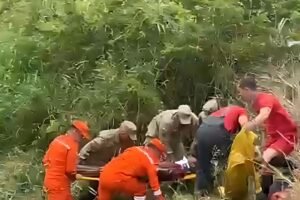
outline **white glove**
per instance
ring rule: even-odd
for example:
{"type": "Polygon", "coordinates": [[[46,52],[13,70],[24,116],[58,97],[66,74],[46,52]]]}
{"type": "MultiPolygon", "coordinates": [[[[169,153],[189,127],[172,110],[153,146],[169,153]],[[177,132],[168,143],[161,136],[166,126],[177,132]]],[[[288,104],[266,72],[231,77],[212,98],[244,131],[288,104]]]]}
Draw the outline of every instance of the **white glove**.
{"type": "Polygon", "coordinates": [[[188,161],[188,159],[184,156],[182,160],[176,161],[175,163],[180,165],[184,168],[182,169],[189,169],[190,167],[188,161]]]}

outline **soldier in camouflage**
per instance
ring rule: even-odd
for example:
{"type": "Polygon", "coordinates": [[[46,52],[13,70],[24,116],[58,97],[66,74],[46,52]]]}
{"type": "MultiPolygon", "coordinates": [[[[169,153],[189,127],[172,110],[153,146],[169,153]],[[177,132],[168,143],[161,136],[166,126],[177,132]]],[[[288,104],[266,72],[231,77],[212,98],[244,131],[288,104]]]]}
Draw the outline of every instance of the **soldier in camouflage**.
{"type": "MultiPolygon", "coordinates": [[[[132,122],[128,121],[123,121],[118,129],[113,129],[100,131],[99,135],[91,141],[84,146],[81,150],[79,154],[80,160],[79,164],[83,165],[94,166],[102,166],[109,162],[113,158],[117,156],[121,153],[126,149],[134,145],[134,144],[137,139],[136,131],[137,129],[136,125],[132,122]]],[[[79,200],[91,200],[95,198],[95,195],[90,192],[87,194],[81,194],[79,200]]],[[[90,186],[93,190],[97,191],[98,187],[98,181],[91,181],[90,186]]]]}
{"type": "Polygon", "coordinates": [[[185,151],[183,143],[184,139],[188,138],[192,140],[195,134],[198,127],[198,117],[193,113],[188,105],[179,105],[178,109],[170,110],[163,111],[154,117],[148,126],[148,129],[146,135],[146,139],[144,144],[150,143],[148,142],[153,138],[158,138],[166,145],[167,149],[168,159],[174,161],[182,160],[185,155],[185,151]]]}

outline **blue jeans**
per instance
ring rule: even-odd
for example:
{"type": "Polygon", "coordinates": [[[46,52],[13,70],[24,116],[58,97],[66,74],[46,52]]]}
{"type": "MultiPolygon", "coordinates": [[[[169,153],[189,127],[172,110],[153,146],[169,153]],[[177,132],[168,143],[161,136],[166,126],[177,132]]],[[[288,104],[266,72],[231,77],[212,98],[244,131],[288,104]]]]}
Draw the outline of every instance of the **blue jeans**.
{"type": "Polygon", "coordinates": [[[197,156],[198,165],[197,176],[197,190],[201,191],[206,190],[204,191],[210,192],[213,190],[214,184],[213,170],[213,166],[211,162],[214,155],[214,150],[215,148],[219,149],[224,158],[227,159],[229,154],[229,152],[232,142],[230,135],[224,128],[223,118],[211,117],[207,117],[210,118],[207,123],[203,122],[197,131],[197,151],[198,149],[197,156]]]}

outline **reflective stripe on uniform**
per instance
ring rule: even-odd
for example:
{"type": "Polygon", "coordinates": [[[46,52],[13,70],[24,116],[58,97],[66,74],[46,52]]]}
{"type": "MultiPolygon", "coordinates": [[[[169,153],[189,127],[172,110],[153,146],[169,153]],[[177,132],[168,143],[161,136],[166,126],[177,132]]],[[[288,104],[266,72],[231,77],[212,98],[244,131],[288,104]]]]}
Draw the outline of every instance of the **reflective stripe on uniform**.
{"type": "Polygon", "coordinates": [[[59,140],[59,139],[54,140],[68,149],[66,150],[70,150],[71,149],[69,145],[64,142],[59,140]]]}
{"type": "Polygon", "coordinates": [[[146,196],[134,196],[134,200],[145,200],[146,198],[146,196]]]}
{"type": "Polygon", "coordinates": [[[93,188],[89,186],[88,189],[90,193],[96,196],[97,195],[97,191],[93,189],[93,188]]]}
{"type": "Polygon", "coordinates": [[[160,189],[157,190],[153,192],[155,196],[163,195],[162,194],[162,193],[160,189]]]}
{"type": "MultiPolygon", "coordinates": [[[[70,146],[63,141],[61,141],[61,140],[56,138],[54,141],[55,142],[56,142],[63,146],[69,151],[71,148],[70,146]]],[[[47,156],[44,161],[46,162],[42,165],[45,167],[48,167],[49,165],[49,159],[47,155],[47,154],[45,155],[47,156]]]]}
{"type": "Polygon", "coordinates": [[[138,147],[137,149],[145,155],[148,159],[151,164],[154,164],[153,160],[147,152],[142,149],[143,148],[138,147]]]}

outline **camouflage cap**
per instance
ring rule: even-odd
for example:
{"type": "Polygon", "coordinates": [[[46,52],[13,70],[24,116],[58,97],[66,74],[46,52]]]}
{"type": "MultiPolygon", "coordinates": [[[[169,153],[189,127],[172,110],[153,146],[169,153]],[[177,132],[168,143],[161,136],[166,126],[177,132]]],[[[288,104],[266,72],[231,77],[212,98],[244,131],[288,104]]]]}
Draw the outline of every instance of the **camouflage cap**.
{"type": "Polygon", "coordinates": [[[203,105],[202,110],[199,114],[198,117],[201,117],[203,119],[207,117],[207,116],[213,112],[217,111],[219,108],[218,102],[217,99],[213,98],[215,99],[211,99],[209,100],[203,105]]]}
{"type": "Polygon", "coordinates": [[[125,120],[125,121],[122,122],[119,128],[121,132],[122,131],[128,133],[129,136],[131,140],[135,141],[137,140],[137,136],[136,134],[137,128],[135,124],[133,122],[125,120]]]}
{"type": "Polygon", "coordinates": [[[217,111],[219,106],[218,107],[218,103],[217,99],[212,99],[208,100],[203,106],[202,109],[203,111],[212,112],[217,111]]]}
{"type": "Polygon", "coordinates": [[[177,111],[180,123],[181,124],[188,125],[186,124],[191,124],[192,122],[192,112],[190,106],[186,105],[181,105],[178,107],[178,111],[177,111]]]}

